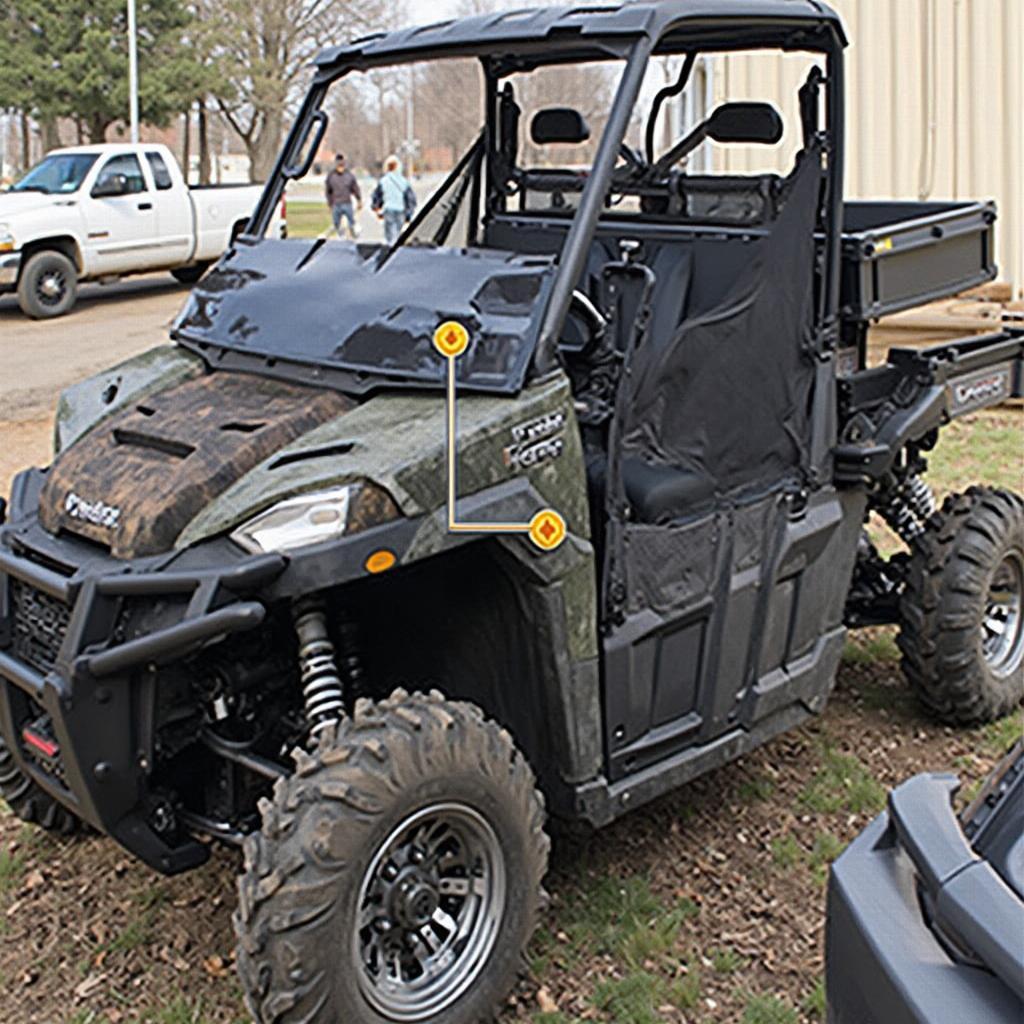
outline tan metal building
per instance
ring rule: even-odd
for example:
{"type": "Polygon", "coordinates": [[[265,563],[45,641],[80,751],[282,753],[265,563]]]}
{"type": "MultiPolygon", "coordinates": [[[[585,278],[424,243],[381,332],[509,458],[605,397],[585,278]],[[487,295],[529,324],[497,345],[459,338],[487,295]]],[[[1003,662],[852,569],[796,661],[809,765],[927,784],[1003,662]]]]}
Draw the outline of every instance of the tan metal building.
{"type": "MultiPolygon", "coordinates": [[[[1024,298],[1024,0],[830,0],[843,18],[850,41],[846,62],[848,96],[846,186],[850,198],[960,199],[967,198],[995,199],[999,205],[998,256],[1002,279],[1012,283],[1016,294],[1024,298]]],[[[745,97],[776,101],[788,124],[796,122],[795,91],[806,76],[810,63],[802,55],[752,55],[719,56],[702,67],[708,103],[745,97]]],[[[750,154],[717,146],[713,159],[720,170],[755,170],[750,154]]]]}

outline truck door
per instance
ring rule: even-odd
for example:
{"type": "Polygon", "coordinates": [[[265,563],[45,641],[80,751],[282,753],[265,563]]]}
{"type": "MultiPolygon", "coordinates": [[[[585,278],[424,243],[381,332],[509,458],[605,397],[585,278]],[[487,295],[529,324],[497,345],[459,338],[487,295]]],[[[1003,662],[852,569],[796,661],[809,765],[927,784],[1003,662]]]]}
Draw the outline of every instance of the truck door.
{"type": "Polygon", "coordinates": [[[98,275],[123,273],[151,266],[158,245],[156,212],[153,198],[137,156],[131,153],[113,155],[102,165],[83,205],[87,234],[87,244],[94,258],[86,261],[90,272],[98,275]]]}
{"type": "Polygon", "coordinates": [[[814,463],[814,420],[830,420],[835,383],[829,363],[818,356],[815,292],[815,236],[824,163],[820,150],[805,150],[792,174],[780,182],[780,203],[760,224],[738,229],[672,232],[660,227],[648,241],[639,236],[641,256],[663,281],[654,285],[647,330],[636,332],[625,357],[610,445],[607,510],[608,536],[604,573],[604,675],[608,769],[613,780],[701,745],[728,741],[727,734],[824,702],[843,644],[842,607],[861,524],[814,463]],[[676,238],[681,251],[666,259],[668,238],[676,238]],[[684,279],[673,272],[686,262],[684,279]]]}
{"type": "Polygon", "coordinates": [[[195,242],[192,205],[187,184],[184,180],[177,182],[161,153],[157,151],[146,151],[145,156],[154,184],[153,198],[156,211],[157,229],[160,241],[160,258],[162,266],[176,266],[186,263],[192,258],[195,242]]]}

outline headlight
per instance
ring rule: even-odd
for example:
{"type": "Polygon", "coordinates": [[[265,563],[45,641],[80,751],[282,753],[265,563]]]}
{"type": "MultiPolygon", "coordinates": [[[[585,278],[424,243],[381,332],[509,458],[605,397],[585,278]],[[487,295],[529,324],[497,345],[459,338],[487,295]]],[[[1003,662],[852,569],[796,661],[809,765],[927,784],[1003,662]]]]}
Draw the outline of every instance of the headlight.
{"type": "Polygon", "coordinates": [[[283,501],[254,517],[231,534],[231,539],[248,551],[254,553],[281,552],[320,543],[363,530],[398,517],[401,513],[388,494],[375,485],[363,483],[312,493],[283,501]]]}
{"type": "Polygon", "coordinates": [[[9,225],[0,223],[0,252],[10,252],[15,250],[16,246],[15,239],[9,225]]]}

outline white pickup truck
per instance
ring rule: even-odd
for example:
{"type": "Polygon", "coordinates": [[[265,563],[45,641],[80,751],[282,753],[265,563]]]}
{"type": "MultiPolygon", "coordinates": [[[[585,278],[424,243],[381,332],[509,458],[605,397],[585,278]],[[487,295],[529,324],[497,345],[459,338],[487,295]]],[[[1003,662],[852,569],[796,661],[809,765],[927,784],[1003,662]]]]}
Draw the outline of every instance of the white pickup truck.
{"type": "MultiPolygon", "coordinates": [[[[21,308],[31,318],[48,318],[66,314],[75,303],[78,283],[87,280],[110,281],[130,274],[167,270],[184,283],[194,283],[244,229],[263,189],[258,185],[189,187],[168,147],[155,144],[106,144],[66,148],[51,152],[6,192],[0,193],[0,292],[16,290],[21,308]]],[[[284,234],[282,218],[271,227],[276,234],[284,234]]]]}

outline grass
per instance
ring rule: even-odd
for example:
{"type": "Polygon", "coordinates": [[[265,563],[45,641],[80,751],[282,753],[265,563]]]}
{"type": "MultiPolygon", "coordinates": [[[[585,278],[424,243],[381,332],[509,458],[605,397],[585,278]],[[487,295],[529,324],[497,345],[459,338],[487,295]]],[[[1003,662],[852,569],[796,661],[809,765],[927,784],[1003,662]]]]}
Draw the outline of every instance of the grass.
{"type": "Polygon", "coordinates": [[[756,774],[744,780],[737,788],[737,796],[743,803],[750,803],[767,800],[773,796],[775,789],[775,782],[766,775],[756,774]]]}
{"type": "Polygon", "coordinates": [[[813,1020],[824,1021],[826,1017],[827,1005],[825,984],[823,978],[818,978],[814,985],[801,1002],[801,1007],[805,1014],[813,1020]]]}
{"type": "Polygon", "coordinates": [[[330,212],[324,204],[317,202],[303,202],[295,200],[288,200],[287,217],[288,237],[293,238],[313,238],[318,237],[325,232],[333,232],[333,226],[330,212]]]}
{"type": "Polygon", "coordinates": [[[1024,720],[1019,710],[978,730],[979,745],[988,754],[995,757],[1002,757],[1013,743],[1020,739],[1024,728],[1024,720]]]}
{"type": "Polygon", "coordinates": [[[810,856],[810,866],[815,879],[818,884],[823,886],[827,881],[829,868],[833,861],[843,852],[846,844],[829,832],[818,833],[814,842],[810,856]]]}
{"type": "Polygon", "coordinates": [[[536,944],[533,966],[536,974],[541,972],[548,962],[563,949],[570,963],[586,953],[611,955],[630,966],[639,966],[648,961],[664,958],[674,950],[684,922],[698,914],[699,908],[691,901],[685,898],[668,907],[653,893],[647,880],[640,877],[621,878],[603,877],[594,880],[586,889],[578,889],[571,893],[557,920],[555,931],[565,933],[569,941],[555,949],[556,940],[550,931],[541,934],[536,944]]]}
{"type": "Polygon", "coordinates": [[[793,867],[803,859],[804,851],[792,835],[788,834],[784,836],[773,838],[770,844],[770,848],[773,861],[779,867],[788,869],[793,867]]]}
{"type": "MultiPolygon", "coordinates": [[[[685,922],[699,915],[699,906],[684,896],[667,906],[652,890],[647,879],[637,876],[624,878],[604,877],[587,880],[586,886],[570,891],[551,928],[537,935],[532,962],[534,975],[539,978],[555,960],[570,969],[586,955],[611,957],[625,973],[620,977],[604,979],[595,989],[591,1001],[594,1007],[617,1024],[654,1024],[663,1018],[658,1009],[667,1003],[686,1009],[696,1005],[700,992],[700,976],[694,965],[685,976],[670,979],[669,974],[676,974],[681,959],[680,938],[685,922]]],[[[561,1015],[533,1016],[534,1024],[561,1024],[561,1015]]],[[[723,963],[732,963],[727,952],[723,963]]]]}
{"type": "Polygon", "coordinates": [[[660,1024],[661,1018],[658,1008],[666,999],[666,986],[663,979],[644,971],[634,971],[620,979],[612,979],[601,982],[594,991],[593,1004],[600,1010],[606,1013],[615,1024],[660,1024]]]}
{"type": "Polygon", "coordinates": [[[844,811],[856,814],[879,812],[885,806],[886,790],[856,756],[840,753],[827,744],[822,753],[822,765],[801,795],[801,801],[809,808],[819,813],[833,813],[844,811]]]}
{"type": "Polygon", "coordinates": [[[26,856],[20,852],[15,852],[5,849],[0,851],[0,899],[4,898],[20,886],[26,867],[26,856]]]}
{"type": "Polygon", "coordinates": [[[1020,491],[1024,464],[1021,451],[1021,423],[1019,413],[996,409],[969,415],[955,421],[940,431],[940,441],[930,457],[927,478],[938,494],[965,490],[965,481],[984,481],[987,485],[1020,491]]]}
{"type": "Polygon", "coordinates": [[[715,948],[709,951],[709,958],[715,971],[721,974],[731,974],[742,968],[746,964],[746,959],[734,950],[729,948],[715,948]]]}
{"type": "Polygon", "coordinates": [[[742,1024],[799,1024],[799,1018],[797,1012],[785,1002],[772,995],[757,995],[748,999],[742,1018],[742,1024]]]}
{"type": "Polygon", "coordinates": [[[206,1024],[208,1018],[203,1014],[201,1003],[192,1004],[183,997],[178,997],[166,1006],[151,1012],[143,1019],[149,1024],[206,1024]]]}
{"type": "Polygon", "coordinates": [[[895,629],[886,627],[861,630],[850,635],[843,652],[843,661],[851,664],[872,665],[882,662],[897,662],[900,658],[900,653],[896,645],[895,629]]]}

